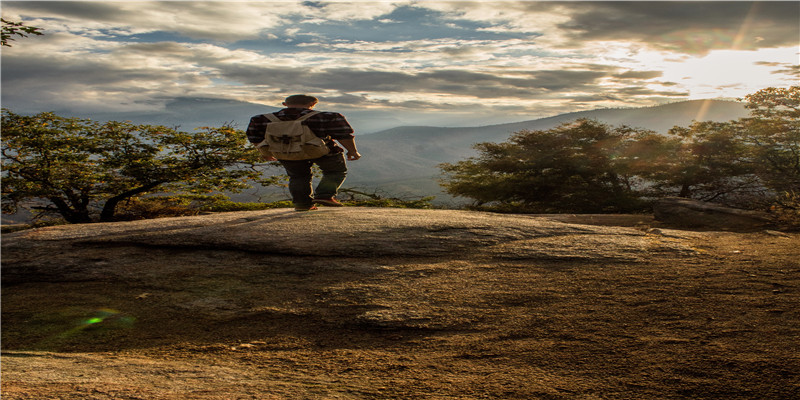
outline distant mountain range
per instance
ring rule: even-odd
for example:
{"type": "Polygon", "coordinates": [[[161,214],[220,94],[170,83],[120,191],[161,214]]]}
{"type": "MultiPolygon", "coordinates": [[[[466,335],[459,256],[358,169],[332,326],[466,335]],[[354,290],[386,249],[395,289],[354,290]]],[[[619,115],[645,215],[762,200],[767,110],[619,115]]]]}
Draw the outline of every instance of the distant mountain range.
{"type": "MultiPolygon", "coordinates": [[[[246,129],[251,116],[278,111],[280,108],[236,100],[194,97],[183,97],[173,99],[165,104],[163,109],[150,111],[83,112],[66,109],[52,110],[55,114],[66,117],[89,118],[100,121],[129,121],[138,124],[162,125],[172,127],[177,126],[186,131],[205,126],[220,126],[224,124],[230,124],[239,129],[246,129]]],[[[359,110],[343,112],[358,133],[371,133],[398,126],[410,124],[395,113],[388,111],[359,110]]]]}
{"type": "Polygon", "coordinates": [[[512,133],[524,130],[547,130],[564,123],[583,118],[594,119],[613,126],[624,125],[665,133],[674,126],[688,126],[694,121],[729,121],[749,115],[742,103],[722,100],[695,100],[650,107],[626,109],[604,109],[563,114],[557,116],[521,122],[477,127],[451,128],[423,126],[409,126],[395,128],[372,134],[357,136],[357,144],[364,158],[349,164],[350,172],[345,186],[357,186],[367,188],[379,188],[393,195],[437,195],[440,200],[451,200],[440,191],[437,181],[440,177],[440,171],[437,165],[444,162],[455,162],[477,154],[471,145],[481,142],[502,142],[507,140],[512,133]]]}

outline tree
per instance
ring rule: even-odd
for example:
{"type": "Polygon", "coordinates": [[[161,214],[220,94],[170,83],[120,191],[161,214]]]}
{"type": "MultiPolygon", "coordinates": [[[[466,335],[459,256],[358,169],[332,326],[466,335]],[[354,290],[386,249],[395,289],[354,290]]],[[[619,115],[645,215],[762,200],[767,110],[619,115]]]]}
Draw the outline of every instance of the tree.
{"type": "Polygon", "coordinates": [[[639,210],[642,206],[633,187],[633,177],[625,174],[626,150],[632,140],[643,132],[626,127],[612,128],[596,121],[583,119],[544,131],[523,131],[515,133],[506,143],[481,143],[474,145],[481,155],[453,164],[444,164],[440,166],[446,175],[442,185],[448,193],[474,199],[477,205],[495,202],[520,211],[545,212],[598,212],[639,210]]]}
{"type": "Polygon", "coordinates": [[[734,122],[706,122],[695,122],[688,127],[674,127],[669,131],[669,135],[656,138],[642,139],[637,147],[646,148],[654,144],[659,150],[645,151],[641,153],[647,161],[647,165],[635,171],[649,186],[642,193],[652,197],[676,196],[709,201],[725,202],[732,204],[750,201],[752,197],[763,193],[763,187],[753,172],[753,166],[748,154],[748,147],[739,139],[740,127],[734,122]]]}
{"type": "Polygon", "coordinates": [[[746,96],[747,106],[751,112],[751,117],[740,120],[742,127],[741,140],[748,144],[754,164],[755,173],[759,176],[764,185],[772,191],[771,210],[779,222],[787,226],[800,227],[800,85],[787,88],[767,88],[746,96]]]}
{"type": "Polygon", "coordinates": [[[643,174],[653,181],[656,195],[677,195],[747,207],[759,207],[786,192],[800,193],[800,87],[786,88],[767,88],[747,96],[747,107],[751,113],[749,117],[727,122],[695,122],[687,128],[675,127],[669,131],[671,135],[679,140],[673,150],[675,156],[671,159],[652,163],[662,176],[643,174]]]}
{"type": "Polygon", "coordinates": [[[26,26],[21,22],[16,22],[8,21],[4,19],[0,19],[2,22],[2,32],[0,35],[0,45],[10,47],[9,41],[14,41],[13,36],[27,37],[28,34],[39,35],[44,35],[40,32],[41,28],[26,26]]]}
{"type": "Polygon", "coordinates": [[[750,110],[751,116],[738,121],[741,127],[740,140],[749,148],[755,172],[767,187],[778,193],[791,192],[800,195],[800,85],[787,88],[767,88],[745,97],[747,101],[746,107],[750,110]]]}
{"type": "Polygon", "coordinates": [[[788,88],[767,88],[745,97],[752,116],[733,121],[723,122],[699,121],[687,127],[675,127],[666,135],[623,127],[611,128],[595,121],[581,120],[546,131],[524,131],[516,133],[505,143],[480,143],[475,146],[481,155],[458,163],[440,165],[446,176],[442,184],[448,193],[474,199],[477,205],[493,203],[518,211],[556,212],[588,212],[636,210],[643,201],[666,196],[679,196],[752,208],[761,208],[772,201],[773,209],[784,210],[800,223],[800,129],[800,85],[788,88]]]}
{"type": "Polygon", "coordinates": [[[118,205],[124,200],[159,190],[192,193],[206,193],[216,191],[236,191],[249,187],[250,180],[266,185],[274,183],[275,177],[261,178],[263,172],[257,165],[257,153],[247,148],[245,134],[229,127],[205,128],[189,133],[161,126],[141,125],[114,121],[103,123],[82,119],[60,117],[48,112],[30,116],[21,116],[4,109],[2,114],[3,136],[2,148],[3,212],[14,212],[20,204],[27,201],[42,200],[46,202],[45,210],[58,212],[67,222],[78,223],[113,220],[118,205]]]}

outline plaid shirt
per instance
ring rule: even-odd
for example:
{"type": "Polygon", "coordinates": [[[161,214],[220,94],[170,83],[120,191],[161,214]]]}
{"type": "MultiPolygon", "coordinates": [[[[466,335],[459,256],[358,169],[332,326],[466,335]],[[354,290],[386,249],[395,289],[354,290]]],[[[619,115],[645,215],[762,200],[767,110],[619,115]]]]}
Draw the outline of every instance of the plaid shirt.
{"type": "MultiPolygon", "coordinates": [[[[346,120],[344,116],[338,113],[332,112],[321,112],[304,120],[303,124],[308,126],[317,136],[322,138],[331,150],[331,153],[340,153],[345,151],[335,143],[332,139],[343,139],[354,138],[353,129],[346,120]]],[[[266,125],[271,121],[263,114],[252,117],[246,132],[248,140],[253,144],[257,144],[264,140],[266,129],[266,125]]],[[[279,119],[285,121],[294,120],[312,111],[311,109],[297,108],[286,108],[274,113],[279,119]]]]}

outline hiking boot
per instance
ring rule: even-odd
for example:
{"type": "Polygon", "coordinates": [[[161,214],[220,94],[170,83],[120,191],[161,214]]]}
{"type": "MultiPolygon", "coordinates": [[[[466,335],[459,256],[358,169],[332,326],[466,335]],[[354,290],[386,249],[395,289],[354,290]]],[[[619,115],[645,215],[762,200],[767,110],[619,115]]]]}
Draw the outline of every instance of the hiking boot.
{"type": "Polygon", "coordinates": [[[329,198],[318,198],[313,200],[313,203],[318,204],[325,206],[338,207],[343,207],[344,205],[333,197],[329,198]]]}
{"type": "Polygon", "coordinates": [[[297,211],[307,211],[318,210],[318,207],[314,205],[309,205],[311,206],[295,206],[294,210],[297,211]]]}

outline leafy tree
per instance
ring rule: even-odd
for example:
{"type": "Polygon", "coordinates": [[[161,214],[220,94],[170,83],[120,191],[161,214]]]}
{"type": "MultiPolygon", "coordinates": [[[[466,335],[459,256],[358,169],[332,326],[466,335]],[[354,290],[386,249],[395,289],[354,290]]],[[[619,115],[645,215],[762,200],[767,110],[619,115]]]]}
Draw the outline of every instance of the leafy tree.
{"type": "Polygon", "coordinates": [[[626,127],[612,128],[596,121],[583,119],[544,131],[523,131],[515,133],[506,143],[479,143],[474,146],[481,155],[453,164],[440,165],[446,176],[442,184],[447,192],[454,195],[472,198],[479,206],[487,203],[498,202],[504,207],[521,211],[544,212],[598,212],[639,210],[642,206],[634,187],[634,177],[625,173],[630,166],[627,149],[635,137],[645,133],[626,127]]]}
{"type": "Polygon", "coordinates": [[[779,222],[785,226],[800,227],[800,85],[787,88],[767,88],[745,97],[747,105],[751,112],[751,117],[740,120],[742,128],[741,140],[749,146],[755,172],[760,178],[764,185],[773,192],[771,210],[779,222]]]}
{"type": "Polygon", "coordinates": [[[788,88],[767,88],[745,97],[752,116],[729,122],[695,122],[688,127],[673,127],[667,136],[623,127],[612,128],[593,121],[581,120],[546,131],[520,131],[504,143],[480,143],[475,146],[481,155],[458,163],[440,165],[446,176],[442,184],[450,194],[472,198],[477,205],[494,204],[508,210],[550,212],[587,212],[636,210],[646,200],[666,196],[679,196],[754,208],[762,207],[769,201],[775,202],[772,208],[800,221],[800,125],[800,85],[788,88]]]}
{"type": "Polygon", "coordinates": [[[340,188],[338,197],[346,206],[368,207],[405,208],[427,209],[434,208],[431,201],[435,199],[435,196],[404,198],[384,194],[377,190],[367,191],[350,188],[340,188]]]}
{"type": "Polygon", "coordinates": [[[662,137],[661,142],[664,146],[659,151],[647,154],[650,166],[636,172],[651,184],[646,192],[652,197],[675,196],[693,198],[701,200],[734,203],[745,201],[763,192],[763,187],[753,172],[753,166],[748,154],[748,147],[739,139],[740,127],[734,122],[695,122],[687,128],[675,127],[670,130],[670,137],[662,137]]]}
{"type": "Polygon", "coordinates": [[[28,34],[39,35],[44,35],[40,32],[41,28],[26,26],[21,22],[16,22],[8,21],[4,19],[0,19],[2,22],[2,31],[0,35],[0,45],[10,47],[9,41],[14,41],[13,36],[27,37],[28,34]]]}
{"type": "Polygon", "coordinates": [[[57,212],[72,223],[113,220],[118,206],[124,200],[156,191],[195,193],[237,191],[247,187],[250,180],[266,185],[275,183],[276,177],[261,178],[263,171],[256,166],[258,155],[246,146],[244,134],[229,127],[205,128],[189,133],[161,126],[141,125],[114,121],[103,123],[82,119],[60,117],[48,112],[30,116],[21,116],[4,109],[2,114],[3,136],[2,148],[3,212],[14,212],[22,202],[42,200],[48,203],[44,210],[57,212]]]}
{"type": "MultiPolygon", "coordinates": [[[[670,130],[671,138],[652,139],[663,147],[657,152],[641,152],[651,165],[636,171],[652,183],[650,194],[656,197],[671,195],[721,202],[744,207],[758,207],[777,197],[794,198],[781,195],[786,192],[800,193],[800,87],[787,88],[767,88],[746,97],[748,102],[745,106],[751,110],[751,117],[725,122],[695,122],[688,127],[675,127],[670,130]]],[[[639,147],[647,147],[647,143],[642,142],[639,147]]]]}
{"type": "Polygon", "coordinates": [[[741,128],[740,139],[749,149],[755,172],[762,180],[767,187],[779,193],[788,192],[800,193],[800,85],[787,88],[767,88],[745,97],[747,101],[746,107],[750,109],[751,117],[738,121],[741,128]]]}

